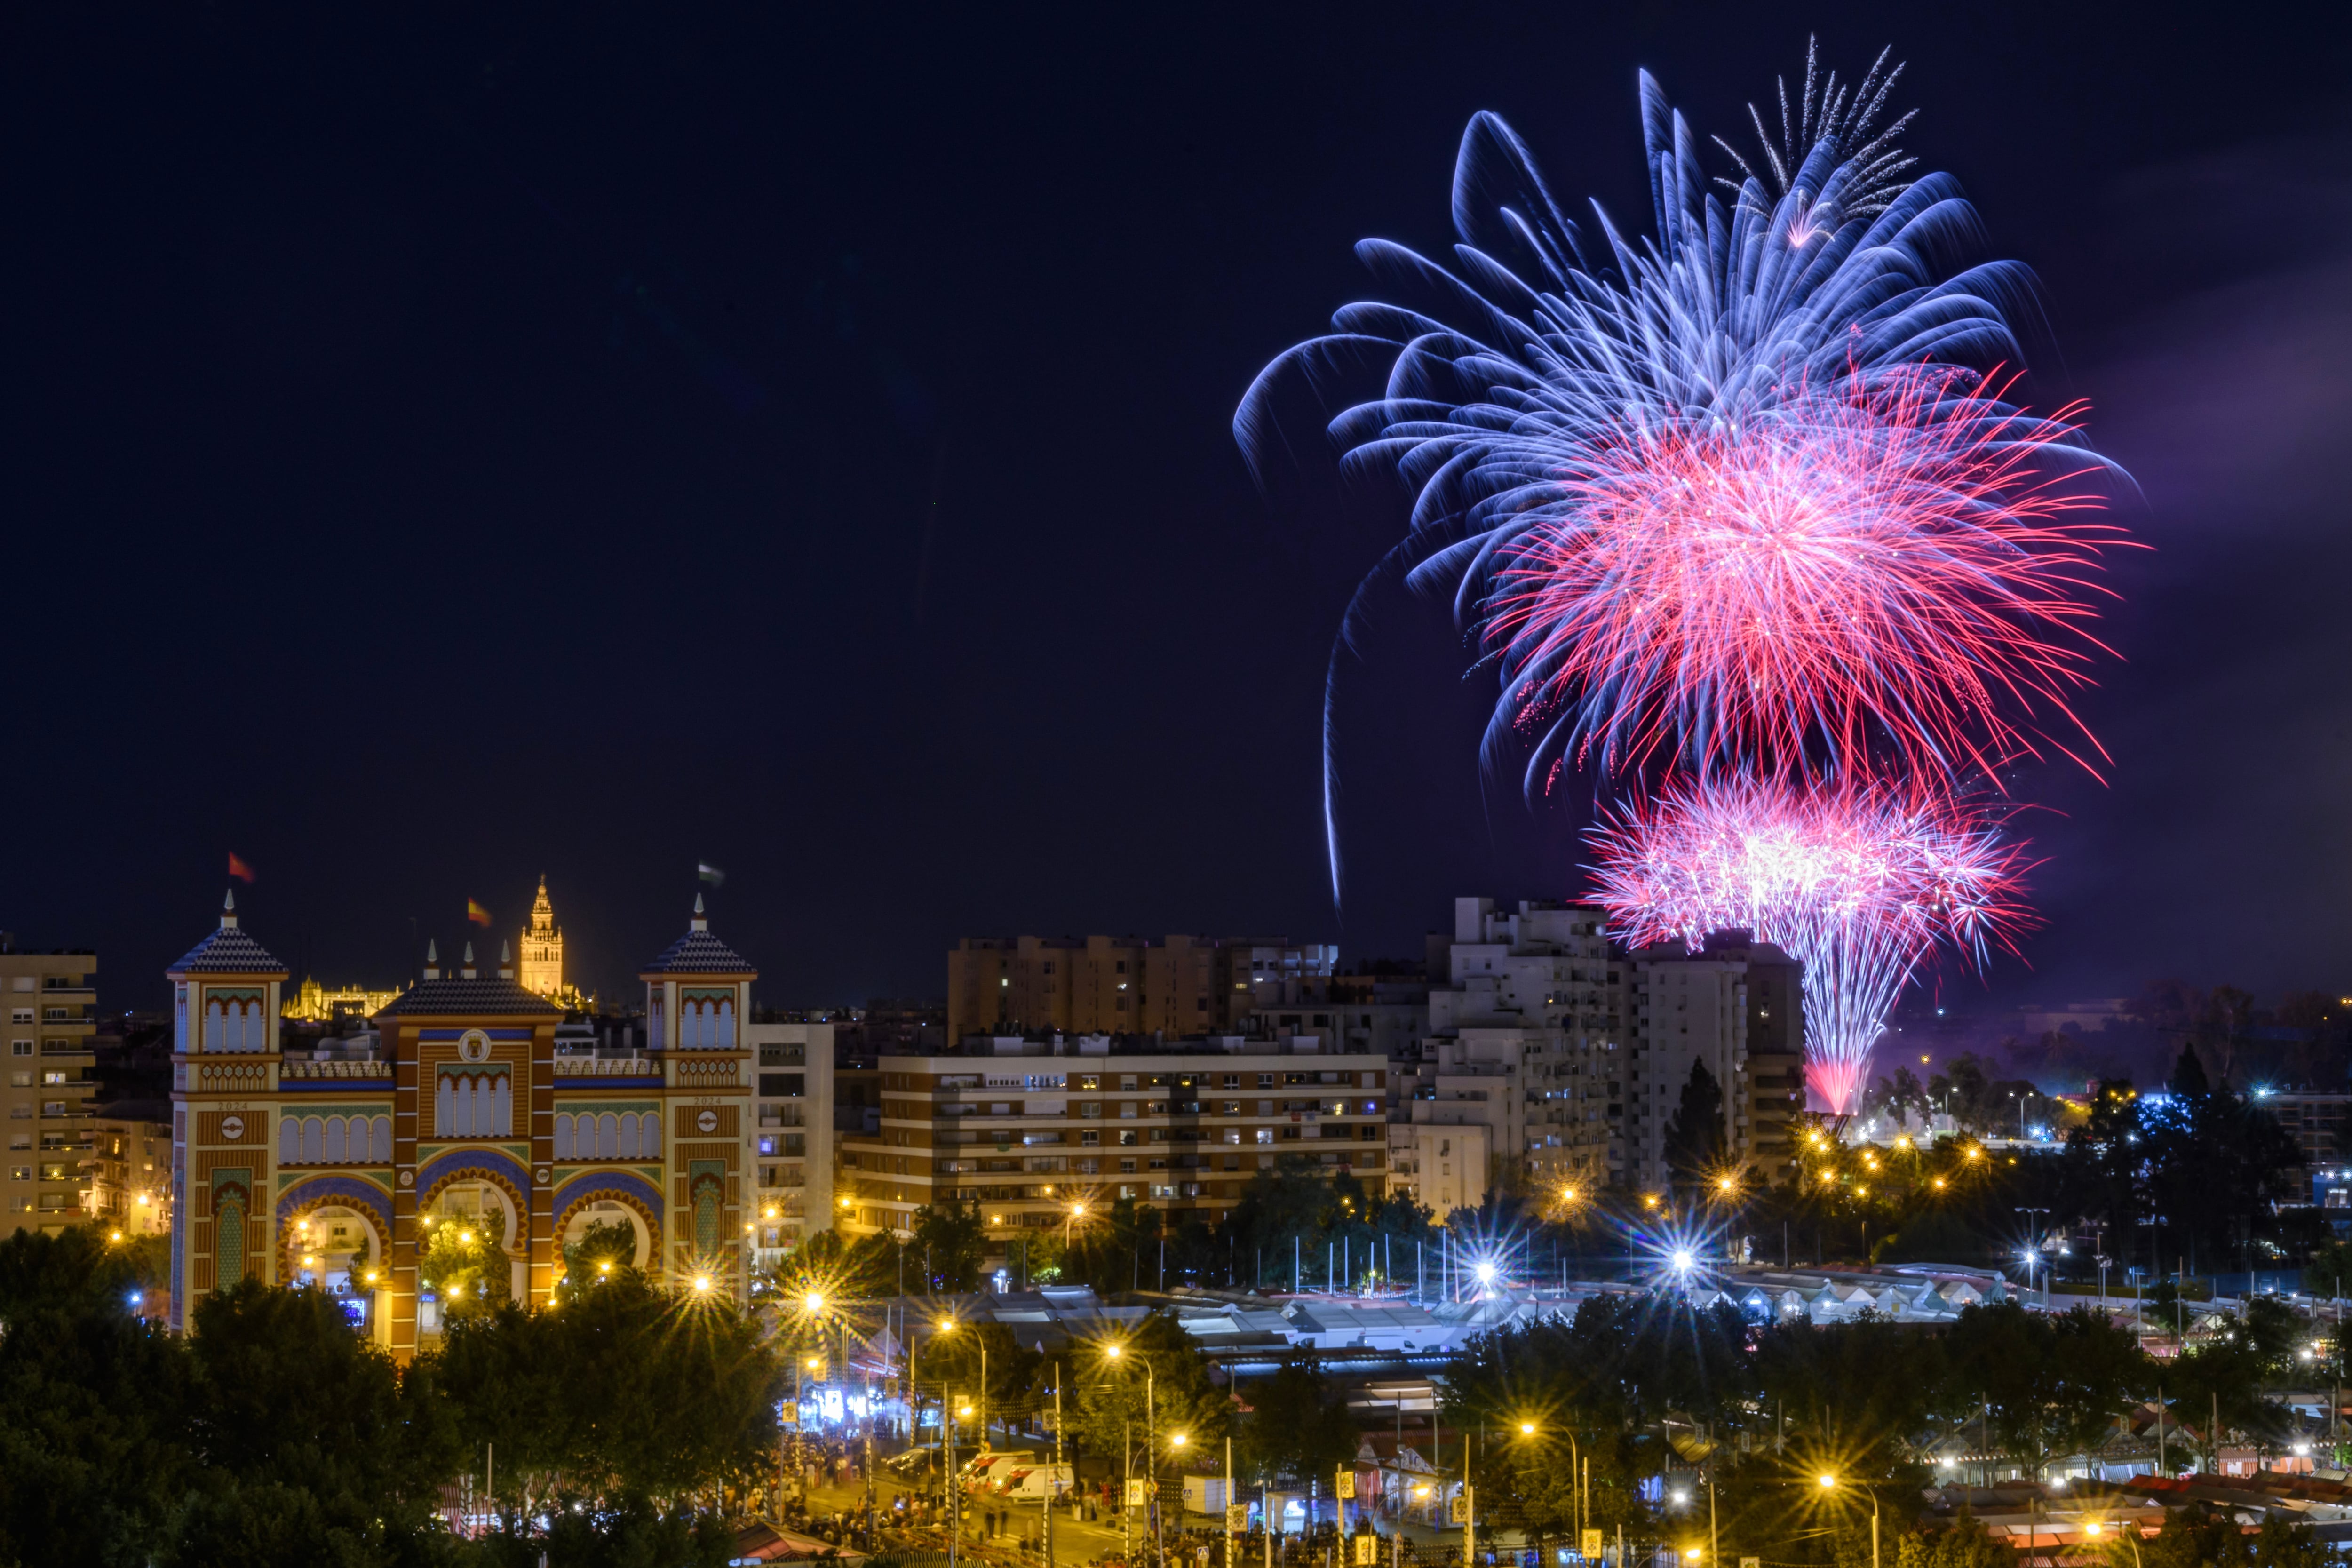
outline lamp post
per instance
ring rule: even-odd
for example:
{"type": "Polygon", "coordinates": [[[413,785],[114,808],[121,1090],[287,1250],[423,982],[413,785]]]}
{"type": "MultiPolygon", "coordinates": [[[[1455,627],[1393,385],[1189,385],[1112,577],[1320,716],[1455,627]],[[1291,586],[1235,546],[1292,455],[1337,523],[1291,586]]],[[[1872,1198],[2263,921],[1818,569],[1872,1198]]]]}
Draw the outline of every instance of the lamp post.
{"type": "Polygon", "coordinates": [[[1076,1202],[1070,1205],[1066,1215],[1065,1226],[1065,1241],[1066,1250],[1069,1243],[1071,1224],[1076,1220],[1083,1218],[1086,1213],[1086,1205],[1082,1202],[1076,1202]]]}
{"type": "MultiPolygon", "coordinates": [[[[1871,1491],[1872,1511],[1872,1568],[1880,1568],[1879,1523],[1880,1516],[1879,1502],[1874,1488],[1871,1491]]],[[[1816,1478],[1819,1486],[1825,1491],[1834,1491],[1840,1484],[1839,1478],[1831,1473],[1822,1473],[1816,1478]]]]}
{"type": "MultiPolygon", "coordinates": [[[[984,1454],[989,1448],[986,1400],[987,1385],[987,1342],[984,1335],[975,1335],[979,1342],[981,1363],[979,1387],[977,1398],[979,1421],[979,1450],[984,1454]]],[[[939,1321],[936,1331],[942,1336],[955,1332],[960,1321],[950,1317],[939,1321]]]]}
{"type": "Polygon", "coordinates": [[[2046,1215],[2051,1210],[2042,1206],[2018,1206],[2015,1211],[2029,1217],[2029,1248],[2026,1260],[2029,1272],[2028,1289],[2030,1294],[2033,1288],[2033,1271],[2040,1258],[2042,1250],[2039,1230],[2033,1224],[2035,1216],[2046,1215]]]}
{"type": "MultiPolygon", "coordinates": [[[[1142,1360],[1147,1381],[1147,1482],[1150,1491],[1148,1505],[1152,1531],[1155,1563],[1164,1563],[1164,1553],[1161,1543],[1161,1519],[1156,1473],[1157,1447],[1156,1422],[1156,1387],[1153,1369],[1148,1356],[1142,1360]]],[[[1122,1347],[1114,1343],[1104,1346],[1106,1359],[1117,1361],[1122,1357],[1122,1347]]],[[[1183,1439],[1180,1434],[1175,1441],[1180,1447],[1183,1439]]]]}
{"type": "MultiPolygon", "coordinates": [[[[2139,1542],[2139,1530],[2136,1524],[2126,1522],[2123,1529],[2132,1547],[2136,1568],[2143,1568],[2139,1542]]],[[[2084,1535],[2095,1539],[2102,1535],[2104,1527],[2099,1521],[2087,1521],[2084,1527],[2084,1535]]]]}

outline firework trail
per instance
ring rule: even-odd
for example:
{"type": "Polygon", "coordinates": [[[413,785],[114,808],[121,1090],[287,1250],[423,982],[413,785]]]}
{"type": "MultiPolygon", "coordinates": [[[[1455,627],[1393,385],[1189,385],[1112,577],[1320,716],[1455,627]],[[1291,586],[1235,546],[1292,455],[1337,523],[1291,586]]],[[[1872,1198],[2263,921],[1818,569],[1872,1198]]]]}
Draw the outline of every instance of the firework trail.
{"type": "Polygon", "coordinates": [[[1593,895],[1611,911],[1612,932],[1631,947],[1679,939],[1696,950],[1710,932],[1741,927],[1802,961],[1808,1084],[1838,1113],[1851,1111],[1859,1098],[1870,1054],[1904,986],[1933,952],[1948,948],[1980,966],[1993,947],[2010,948],[2032,920],[2020,899],[2025,852],[1987,818],[1937,789],[1906,791],[1880,783],[1832,780],[1804,790],[1787,780],[1747,777],[1677,783],[1645,800],[1617,808],[1591,830],[1593,895]]]}
{"type": "MultiPolygon", "coordinates": [[[[1403,302],[1358,301],[1335,313],[1333,332],[1292,348],[1263,370],[1235,413],[1236,439],[1258,468],[1281,442],[1274,406],[1300,384],[1319,395],[1335,379],[1377,372],[1381,395],[1346,408],[1328,426],[1349,471],[1394,471],[1413,497],[1409,530],[1367,581],[1400,573],[1416,588],[1453,587],[1456,615],[1504,677],[1483,750],[1490,769],[1525,744],[1524,787],[1536,793],[1567,759],[1622,772],[1648,763],[1753,764],[1759,746],[1780,765],[1811,748],[1816,767],[1833,767],[1875,730],[1909,763],[1959,775],[2032,745],[2003,710],[2056,704],[2080,674],[2080,575],[2095,532],[2054,520],[2084,499],[2049,476],[2105,466],[2071,444],[2072,425],[2018,414],[1991,383],[1949,368],[2019,358],[2008,316],[2031,289],[2024,269],[2004,261],[1949,271],[1940,259],[1972,247],[1976,217],[1948,175],[1915,179],[1879,118],[1893,79],[1882,61],[1856,85],[1809,72],[1794,114],[1782,90],[1779,145],[1754,110],[1764,166],[1710,193],[1692,132],[1645,72],[1639,83],[1655,235],[1630,242],[1596,206],[1591,238],[1562,213],[1520,139],[1491,113],[1473,118],[1456,162],[1452,265],[1374,239],[1357,251],[1403,302]],[[1679,539],[1648,542],[1625,561],[1626,532],[1651,520],[1682,521],[1713,481],[1741,492],[1739,526],[1704,532],[1711,573],[1678,569],[1679,539]],[[1647,622],[1654,610],[1712,616],[1710,595],[1730,574],[1741,576],[1745,626],[1678,654],[1647,622]],[[1950,556],[1915,588],[1884,580],[1906,565],[1903,537],[1950,556]],[[1851,590],[1886,617],[1847,623],[1823,612],[1827,595],[1851,590]],[[1566,558],[1583,571],[1580,595],[1530,582],[1566,558]],[[1991,592],[1968,605],[1925,604],[1926,592],[1991,592]],[[1869,415],[1906,422],[1874,451],[1869,415]],[[1832,534],[1878,545],[1841,560],[1832,534]],[[1596,624],[1628,633],[1581,647],[1596,624]]],[[[1334,675],[1362,622],[1360,593],[1334,642],[1334,675]]],[[[1334,788],[1327,694],[1326,795],[1334,788]]]]}

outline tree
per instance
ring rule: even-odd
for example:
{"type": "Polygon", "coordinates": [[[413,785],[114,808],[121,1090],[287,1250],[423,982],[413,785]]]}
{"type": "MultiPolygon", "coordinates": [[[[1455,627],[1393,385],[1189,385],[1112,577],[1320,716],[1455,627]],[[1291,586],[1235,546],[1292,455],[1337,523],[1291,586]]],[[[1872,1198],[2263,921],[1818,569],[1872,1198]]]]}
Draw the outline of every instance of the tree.
{"type": "Polygon", "coordinates": [[[1074,1236],[1060,1262],[1064,1275],[1069,1281],[1087,1284],[1106,1297],[1137,1289],[1148,1278],[1142,1268],[1142,1254],[1153,1246],[1160,1229],[1158,1211],[1139,1205],[1132,1197],[1118,1197],[1104,1215],[1074,1236]]]}
{"type": "Polygon", "coordinates": [[[456,1318],[491,1309],[510,1297],[510,1268],[503,1247],[505,1215],[495,1205],[478,1215],[438,1214],[423,1216],[426,1236],[417,1261],[422,1289],[436,1293],[445,1318],[456,1318]]]}
{"type": "Polygon", "coordinates": [[[1801,1321],[1771,1325],[1759,1335],[1755,1364],[1763,1399],[1779,1425],[1819,1452],[1840,1456],[1846,1468],[1873,1477],[1892,1475],[1904,1461],[1905,1450],[1931,1436],[1951,1377],[1943,1342],[1909,1325],[1867,1320],[1850,1323],[1817,1326],[1801,1321]]]}
{"type": "Polygon", "coordinates": [[[910,1261],[918,1262],[930,1291],[943,1293],[971,1292],[979,1289],[981,1267],[985,1248],[985,1233],[978,1197],[961,1200],[950,1194],[915,1210],[908,1250],[910,1261]]]}
{"type": "Polygon", "coordinates": [[[1184,1434],[1191,1453],[1214,1453],[1232,1426],[1231,1399],[1209,1382],[1208,1370],[1189,1336],[1171,1314],[1154,1311],[1139,1321],[1112,1355],[1108,1345],[1072,1350],[1067,1370],[1077,1394],[1074,1411],[1066,1401],[1065,1414],[1091,1453],[1116,1457],[1131,1448],[1137,1471],[1142,1471],[1148,1434],[1156,1429],[1160,1440],[1160,1463],[1167,1467],[1176,1450],[1167,1441],[1173,1434],[1184,1434]]]}
{"type": "Polygon", "coordinates": [[[492,1443],[499,1454],[498,1496],[513,1529],[528,1530],[533,1518],[580,1504],[641,1514],[648,1505],[661,1512],[727,1484],[758,1483],[771,1470],[777,1432],[776,1406],[789,1386],[782,1352],[730,1301],[663,1292],[627,1270],[557,1310],[528,1313],[511,1306],[453,1324],[436,1370],[462,1438],[460,1469],[492,1443]]]}
{"type": "Polygon", "coordinates": [[[1236,1459],[1241,1471],[1257,1484],[1304,1484],[1313,1478],[1332,1476],[1339,1468],[1352,1465],[1360,1446],[1360,1433],[1328,1384],[1307,1361],[1293,1357],[1270,1376],[1244,1384],[1238,1395],[1249,1408],[1237,1426],[1236,1459]]]}
{"type": "Polygon", "coordinates": [[[1906,1531],[1896,1542],[1895,1568],[2009,1568],[2017,1561],[2014,1550],[1994,1539],[1964,1504],[1948,1527],[1939,1531],[1906,1531]]]}
{"type": "Polygon", "coordinates": [[[126,1261],[89,1227],[76,1226],[52,1237],[26,1229],[0,1242],[0,1563],[127,1564],[144,1563],[165,1541],[179,1501],[195,1484],[200,1468],[185,1446],[183,1422],[191,1372],[184,1342],[132,1315],[125,1303],[126,1261]]]}
{"type": "Polygon", "coordinates": [[[1011,1328],[994,1321],[971,1321],[933,1333],[919,1346],[913,1370],[917,1384],[927,1394],[949,1394],[960,1401],[982,1393],[982,1366],[986,1369],[985,1405],[992,1425],[999,1425],[1009,1413],[1026,1413],[1035,1405],[1034,1393],[1045,1357],[1037,1351],[1022,1346],[1011,1328]]]}
{"type": "Polygon", "coordinates": [[[1669,1166],[1678,1180],[1696,1185],[1709,1180],[1722,1163],[1726,1148],[1722,1090],[1703,1059],[1695,1059],[1680,1097],[1678,1107],[1665,1131],[1665,1149],[1669,1166]]]}
{"type": "Polygon", "coordinates": [[[2030,1313],[2013,1301],[1965,1308],[1948,1336],[1955,1390],[1974,1399],[1983,1412],[1994,1447],[2016,1460],[2037,1480],[2052,1459],[2096,1451],[2115,1428],[2115,1422],[2152,1386],[2153,1369],[2129,1332],[2087,1308],[2055,1315],[2030,1313]]]}
{"type": "Polygon", "coordinates": [[[575,1239],[562,1247],[562,1271],[555,1291],[560,1303],[572,1300],[617,1270],[633,1269],[636,1245],[636,1231],[625,1222],[592,1221],[575,1239]]]}

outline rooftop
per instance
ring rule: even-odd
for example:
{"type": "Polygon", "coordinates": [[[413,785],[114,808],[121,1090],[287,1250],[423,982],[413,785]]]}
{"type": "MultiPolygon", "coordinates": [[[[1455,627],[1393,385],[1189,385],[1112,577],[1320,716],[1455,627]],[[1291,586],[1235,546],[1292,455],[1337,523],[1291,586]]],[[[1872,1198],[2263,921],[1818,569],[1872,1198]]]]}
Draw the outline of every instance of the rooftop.
{"type": "Polygon", "coordinates": [[[675,973],[697,973],[746,975],[756,973],[750,963],[709,931],[702,898],[698,893],[688,931],[641,972],[644,976],[675,973]]]}
{"type": "Polygon", "coordinates": [[[530,991],[511,978],[491,977],[467,978],[461,976],[423,979],[373,1016],[378,1018],[404,1016],[471,1016],[488,1015],[546,1017],[562,1017],[563,1009],[530,991]]]}
{"type": "Polygon", "coordinates": [[[218,928],[167,969],[167,973],[226,973],[286,975],[285,967],[237,925],[233,890],[226,896],[218,928]]]}

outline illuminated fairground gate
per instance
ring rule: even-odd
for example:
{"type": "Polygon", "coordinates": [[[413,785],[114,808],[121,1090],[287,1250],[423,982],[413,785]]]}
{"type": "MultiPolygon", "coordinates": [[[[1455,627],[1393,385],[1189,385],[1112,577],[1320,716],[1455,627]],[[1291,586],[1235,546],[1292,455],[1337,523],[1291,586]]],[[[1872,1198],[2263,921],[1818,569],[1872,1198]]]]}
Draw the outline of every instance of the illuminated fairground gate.
{"type": "Polygon", "coordinates": [[[355,1324],[403,1360],[414,1354],[471,1290],[534,1306],[547,1302],[562,1268],[562,1244],[589,1223],[627,1225],[635,1240],[632,1261],[666,1287],[744,1296],[750,1075],[740,1035],[756,971],[711,933],[698,898],[688,931],[643,971],[649,1027],[645,1047],[556,1048],[562,1009],[519,983],[507,950],[494,968],[477,968],[469,943],[457,967],[443,970],[432,947],[419,978],[352,1036],[289,1050],[279,1036],[285,967],[240,927],[232,899],[215,931],[167,971],[174,994],[173,1325],[184,1330],[195,1298],[250,1279],[312,1287],[343,1297],[355,1324]],[[426,1288],[436,1228],[450,1226],[473,1249],[465,1280],[443,1295],[426,1288]]]}

